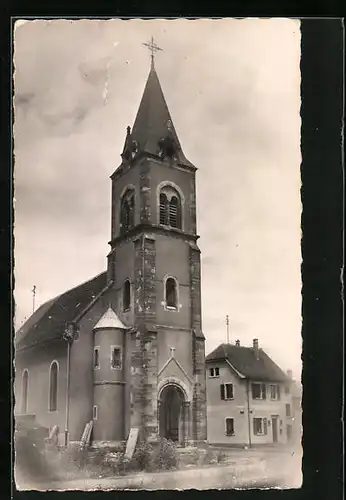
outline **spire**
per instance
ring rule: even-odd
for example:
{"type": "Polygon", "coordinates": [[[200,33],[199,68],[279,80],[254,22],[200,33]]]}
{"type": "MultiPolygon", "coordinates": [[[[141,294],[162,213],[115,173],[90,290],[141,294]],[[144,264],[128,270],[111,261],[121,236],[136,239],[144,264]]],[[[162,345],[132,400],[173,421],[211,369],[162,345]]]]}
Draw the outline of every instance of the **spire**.
{"type": "MultiPolygon", "coordinates": [[[[191,163],[186,159],[182,149],[170,115],[154,65],[154,56],[152,51],[151,58],[151,67],[137,114],[131,133],[131,138],[138,146],[138,151],[164,157],[169,157],[181,164],[191,166],[191,163]]],[[[152,48],[152,45],[146,44],[151,51],[159,49],[152,48]]]]}

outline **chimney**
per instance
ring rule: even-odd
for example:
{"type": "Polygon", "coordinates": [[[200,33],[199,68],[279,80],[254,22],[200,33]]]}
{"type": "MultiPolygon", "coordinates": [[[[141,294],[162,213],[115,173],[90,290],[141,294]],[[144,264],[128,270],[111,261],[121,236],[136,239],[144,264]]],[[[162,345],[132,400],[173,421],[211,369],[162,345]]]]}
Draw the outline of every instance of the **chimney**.
{"type": "Polygon", "coordinates": [[[253,348],[255,355],[256,359],[259,359],[259,344],[258,339],[253,339],[253,348]]]}
{"type": "Polygon", "coordinates": [[[236,346],[240,346],[240,340],[236,340],[235,344],[236,346]]]}
{"type": "Polygon", "coordinates": [[[293,374],[292,370],[288,369],[290,370],[287,370],[287,374],[288,378],[292,380],[293,378],[293,374]]]}

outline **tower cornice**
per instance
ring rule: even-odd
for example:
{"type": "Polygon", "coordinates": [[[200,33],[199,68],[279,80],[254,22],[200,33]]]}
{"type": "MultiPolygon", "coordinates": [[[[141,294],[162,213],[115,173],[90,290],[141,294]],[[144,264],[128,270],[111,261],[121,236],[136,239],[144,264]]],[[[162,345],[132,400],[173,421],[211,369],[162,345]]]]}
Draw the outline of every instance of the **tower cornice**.
{"type": "Polygon", "coordinates": [[[197,240],[199,239],[199,235],[195,235],[175,228],[165,228],[165,227],[153,224],[143,224],[143,223],[136,226],[125,234],[116,237],[109,241],[109,245],[113,248],[117,244],[123,241],[135,240],[139,236],[144,233],[146,237],[151,238],[155,237],[155,235],[164,235],[179,239],[184,239],[191,243],[196,244],[197,240]]]}
{"type": "Polygon", "coordinates": [[[159,165],[163,167],[176,169],[176,170],[194,173],[199,169],[192,164],[186,165],[182,163],[165,160],[160,159],[157,155],[152,154],[148,153],[140,153],[135,159],[129,162],[124,162],[120,164],[110,177],[113,180],[117,179],[126,172],[144,162],[152,162],[159,165]]]}

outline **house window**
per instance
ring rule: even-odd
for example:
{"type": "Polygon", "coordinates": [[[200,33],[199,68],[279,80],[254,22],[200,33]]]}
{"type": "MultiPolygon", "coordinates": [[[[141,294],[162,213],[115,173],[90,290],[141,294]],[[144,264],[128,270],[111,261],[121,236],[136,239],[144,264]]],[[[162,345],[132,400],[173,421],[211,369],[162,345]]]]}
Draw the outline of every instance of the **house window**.
{"type": "Polygon", "coordinates": [[[124,234],[134,227],[134,221],[135,199],[135,195],[134,190],[131,188],[127,189],[121,199],[120,208],[120,230],[121,234],[124,234]]]}
{"type": "Polygon", "coordinates": [[[170,277],[166,279],[165,286],[165,304],[167,308],[173,309],[177,309],[177,283],[175,279],[171,277],[170,277]]]}
{"type": "Polygon", "coordinates": [[[93,363],[94,369],[99,369],[100,367],[99,351],[99,347],[95,347],[94,350],[94,356],[93,363]]]}
{"type": "Polygon", "coordinates": [[[264,383],[253,383],[252,386],[252,398],[255,399],[266,399],[266,387],[264,383]]]}
{"type": "Polygon", "coordinates": [[[57,411],[57,402],[58,380],[58,363],[55,361],[53,361],[50,367],[49,382],[49,411],[54,412],[52,411],[57,411]]]}
{"type": "Polygon", "coordinates": [[[253,418],[253,430],[255,435],[267,435],[267,426],[268,426],[267,422],[267,418],[253,418]]]}
{"type": "Polygon", "coordinates": [[[125,312],[130,310],[131,304],[131,284],[129,279],[126,279],[123,286],[123,311],[125,312]]]}
{"type": "Polygon", "coordinates": [[[98,405],[94,405],[93,408],[93,412],[92,416],[93,420],[97,420],[98,418],[98,405]]]}
{"type": "Polygon", "coordinates": [[[114,369],[121,369],[122,367],[122,357],[121,348],[116,346],[111,346],[111,368],[114,369]]]}
{"type": "Polygon", "coordinates": [[[225,384],[221,384],[220,388],[221,398],[223,400],[227,400],[235,398],[234,397],[233,383],[225,383],[225,384]]]}
{"type": "Polygon", "coordinates": [[[270,399],[273,400],[280,400],[280,386],[273,384],[271,384],[270,387],[270,399]]]}
{"type": "Polygon", "coordinates": [[[181,208],[181,199],[177,191],[173,187],[169,186],[164,186],[161,190],[159,198],[159,224],[169,226],[173,228],[177,228],[181,229],[182,225],[181,208]]]}
{"type": "Polygon", "coordinates": [[[285,385],[285,389],[283,390],[285,390],[285,394],[288,395],[290,393],[290,389],[289,385],[285,385]]]}
{"type": "Polygon", "coordinates": [[[209,373],[210,377],[219,377],[219,367],[209,368],[209,373]]]}
{"type": "Polygon", "coordinates": [[[232,436],[235,434],[234,429],[234,419],[232,418],[226,418],[225,422],[226,428],[226,435],[228,436],[232,436]]]}
{"type": "Polygon", "coordinates": [[[25,369],[22,376],[22,392],[21,409],[21,413],[25,414],[26,412],[27,414],[28,400],[28,388],[29,376],[28,371],[29,370],[25,369]]]}
{"type": "Polygon", "coordinates": [[[285,405],[286,409],[286,417],[290,417],[291,415],[291,405],[289,404],[287,404],[285,405]]]}

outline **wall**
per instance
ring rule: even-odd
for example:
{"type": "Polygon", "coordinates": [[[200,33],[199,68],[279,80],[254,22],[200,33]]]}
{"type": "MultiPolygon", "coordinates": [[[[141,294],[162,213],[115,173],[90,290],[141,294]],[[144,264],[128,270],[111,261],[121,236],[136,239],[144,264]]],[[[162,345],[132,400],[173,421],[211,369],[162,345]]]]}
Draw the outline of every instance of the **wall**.
{"type": "Polygon", "coordinates": [[[114,307],[114,293],[111,291],[103,295],[83,317],[80,323],[79,338],[73,344],[71,350],[70,398],[69,426],[70,436],[70,440],[75,441],[80,440],[86,423],[91,420],[92,416],[93,396],[93,350],[94,346],[93,333],[93,328],[99,320],[110,304],[114,307]]]}
{"type": "Polygon", "coordinates": [[[15,399],[16,397],[15,414],[21,413],[21,388],[22,376],[24,369],[28,369],[29,374],[28,393],[28,404],[27,413],[36,415],[36,422],[45,427],[50,428],[58,424],[60,431],[60,440],[63,444],[63,438],[65,426],[66,390],[67,343],[63,341],[55,342],[44,348],[29,349],[17,354],[15,359],[16,369],[15,399]],[[49,402],[49,376],[50,366],[53,360],[57,361],[59,366],[58,379],[58,400],[57,411],[50,412],[48,408],[49,402]]]}
{"type": "Polygon", "coordinates": [[[207,363],[206,368],[207,404],[208,440],[211,443],[226,443],[230,445],[241,445],[248,444],[248,418],[247,409],[246,386],[245,382],[238,377],[228,365],[224,363],[207,363]],[[233,383],[234,396],[234,400],[221,400],[220,391],[220,385],[224,383],[233,383]],[[235,436],[226,436],[225,425],[225,418],[234,418],[234,424],[235,436]],[[218,367],[220,373],[219,377],[210,378],[209,369],[218,367]]]}
{"type": "Polygon", "coordinates": [[[156,269],[157,317],[157,323],[160,325],[168,325],[174,327],[191,328],[190,303],[190,281],[189,258],[189,245],[184,240],[164,235],[155,235],[156,245],[156,269]],[[178,290],[178,311],[165,310],[164,303],[164,279],[166,275],[174,276],[177,280],[179,285],[178,290]]]}
{"type": "Polygon", "coordinates": [[[94,393],[93,404],[98,406],[98,416],[94,423],[93,440],[110,441],[117,441],[125,439],[124,430],[124,341],[125,332],[122,330],[110,328],[94,331],[94,346],[97,346],[99,350],[99,368],[94,368],[94,393]],[[120,347],[122,354],[122,361],[120,370],[111,368],[111,346],[115,346],[120,347]]]}
{"type": "Polygon", "coordinates": [[[286,428],[287,421],[286,416],[286,409],[285,405],[288,400],[284,393],[284,386],[280,384],[280,389],[281,397],[279,401],[273,401],[269,399],[269,382],[267,385],[267,400],[252,400],[251,386],[250,382],[249,397],[250,425],[250,437],[249,434],[249,419],[247,397],[247,386],[246,381],[242,379],[233,371],[231,367],[224,362],[217,363],[213,362],[207,364],[206,368],[207,386],[207,407],[208,429],[208,441],[211,443],[223,443],[236,446],[243,445],[243,446],[273,444],[273,434],[271,422],[268,424],[267,435],[255,435],[253,429],[253,418],[267,418],[270,422],[273,415],[278,415],[278,443],[286,443],[287,439],[286,428]],[[234,400],[221,400],[220,387],[221,383],[233,383],[234,387],[234,400]],[[234,436],[227,436],[226,433],[225,421],[226,417],[234,418],[234,436]],[[211,378],[209,374],[209,368],[219,367],[220,372],[220,376],[211,378]]]}

